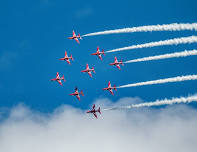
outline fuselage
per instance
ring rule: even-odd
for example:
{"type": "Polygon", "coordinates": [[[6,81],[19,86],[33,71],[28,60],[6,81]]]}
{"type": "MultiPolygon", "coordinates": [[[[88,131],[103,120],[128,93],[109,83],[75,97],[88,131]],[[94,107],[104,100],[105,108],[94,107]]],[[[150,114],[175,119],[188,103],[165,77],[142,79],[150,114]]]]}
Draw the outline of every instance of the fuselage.
{"type": "Polygon", "coordinates": [[[74,36],[72,37],[68,37],[68,39],[71,39],[80,38],[80,36],[74,36]]]}
{"type": "Polygon", "coordinates": [[[64,57],[63,59],[65,60],[72,59],[72,57],[64,57]]]}
{"type": "Polygon", "coordinates": [[[53,78],[55,79],[51,79],[51,81],[57,81],[62,79],[59,78],[53,78]]]}
{"type": "Polygon", "coordinates": [[[100,111],[94,109],[92,110],[85,112],[87,113],[95,113],[100,111]]]}
{"type": "Polygon", "coordinates": [[[114,63],[109,64],[111,65],[118,65],[123,63],[121,62],[116,62],[114,63]]]}
{"type": "Polygon", "coordinates": [[[103,53],[99,52],[95,52],[97,53],[93,53],[92,55],[101,55],[103,53]]]}
{"type": "Polygon", "coordinates": [[[92,69],[88,69],[86,70],[81,71],[83,72],[90,72],[95,70],[92,69]]]}
{"type": "Polygon", "coordinates": [[[113,87],[109,87],[111,88],[107,87],[109,88],[103,88],[103,90],[111,90],[115,88],[113,87]]]}
{"type": "Polygon", "coordinates": [[[81,94],[77,91],[75,92],[69,95],[76,96],[81,94]]]}

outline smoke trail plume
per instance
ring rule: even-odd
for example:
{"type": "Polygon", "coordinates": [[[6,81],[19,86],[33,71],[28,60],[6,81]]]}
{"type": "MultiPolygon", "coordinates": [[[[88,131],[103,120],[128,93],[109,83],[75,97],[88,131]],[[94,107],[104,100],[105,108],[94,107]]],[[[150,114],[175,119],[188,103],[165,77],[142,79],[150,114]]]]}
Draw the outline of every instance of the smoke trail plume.
{"type": "Polygon", "coordinates": [[[105,110],[109,110],[124,109],[138,108],[141,107],[148,107],[155,106],[168,105],[180,103],[184,103],[197,102],[197,94],[194,95],[186,97],[174,98],[171,99],[157,100],[154,102],[149,102],[137,104],[134,104],[129,106],[113,107],[114,108],[102,109],[105,110]]]}
{"type": "Polygon", "coordinates": [[[197,80],[197,75],[188,75],[184,76],[181,76],[170,78],[155,80],[143,82],[136,83],[125,85],[123,85],[116,88],[119,88],[134,87],[147,85],[160,84],[172,82],[178,82],[192,80],[197,80]]]}
{"type": "Polygon", "coordinates": [[[169,45],[176,45],[181,44],[192,43],[196,43],[197,41],[197,36],[188,36],[190,37],[185,37],[177,38],[166,40],[154,42],[146,43],[144,44],[134,45],[126,47],[115,49],[104,52],[107,53],[116,52],[120,51],[129,50],[141,48],[145,48],[158,46],[169,45]]]}
{"type": "Polygon", "coordinates": [[[172,24],[154,25],[143,26],[127,28],[113,30],[109,30],[98,32],[88,34],[84,35],[83,36],[83,37],[88,36],[104,35],[109,34],[127,33],[140,32],[144,32],[161,31],[173,31],[190,30],[195,30],[196,32],[197,28],[197,23],[179,23],[181,24],[176,23],[172,23],[172,24]]]}
{"type": "Polygon", "coordinates": [[[155,56],[151,56],[142,58],[135,59],[124,62],[125,63],[141,62],[145,61],[158,60],[172,58],[185,57],[190,56],[197,55],[197,50],[193,50],[189,51],[186,50],[182,52],[178,52],[167,54],[155,56]]]}

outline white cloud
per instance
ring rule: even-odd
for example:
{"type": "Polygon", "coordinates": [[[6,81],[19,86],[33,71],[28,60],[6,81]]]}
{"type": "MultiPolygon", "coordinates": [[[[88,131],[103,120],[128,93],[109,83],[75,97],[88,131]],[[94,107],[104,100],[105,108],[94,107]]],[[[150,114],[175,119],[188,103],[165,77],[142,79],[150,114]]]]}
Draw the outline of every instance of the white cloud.
{"type": "MultiPolygon", "coordinates": [[[[196,146],[197,126],[197,110],[185,105],[178,105],[168,106],[167,108],[159,109],[153,109],[149,108],[149,110],[143,109],[136,110],[106,111],[99,115],[99,119],[94,119],[92,115],[86,114],[82,110],[67,106],[62,106],[57,109],[51,114],[43,114],[39,112],[33,111],[29,108],[23,105],[19,105],[11,109],[9,117],[0,123],[0,152],[7,152],[57,152],[85,152],[93,151],[96,152],[129,152],[133,151],[138,152],[176,152],[174,151],[183,152],[187,151],[192,152],[196,151],[197,145],[196,146]]],[[[141,100],[137,98],[124,98],[119,100],[118,104],[135,103],[141,100]]],[[[109,106],[113,105],[109,99],[100,99],[96,101],[97,105],[104,105],[105,101],[109,106]]]]}

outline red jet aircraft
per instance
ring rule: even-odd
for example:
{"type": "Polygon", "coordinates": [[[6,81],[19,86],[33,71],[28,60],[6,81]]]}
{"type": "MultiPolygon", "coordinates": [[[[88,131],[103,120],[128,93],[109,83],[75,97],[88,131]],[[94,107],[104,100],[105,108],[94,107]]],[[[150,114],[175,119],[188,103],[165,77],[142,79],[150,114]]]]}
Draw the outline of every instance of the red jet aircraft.
{"type": "Polygon", "coordinates": [[[79,35],[81,34],[78,34],[78,37],[75,33],[73,29],[73,36],[72,37],[68,37],[68,39],[73,39],[77,41],[77,43],[81,44],[80,43],[79,41],[78,38],[81,39],[83,38],[79,35]]]}
{"type": "Polygon", "coordinates": [[[61,80],[64,80],[64,82],[67,80],[64,79],[64,75],[61,77],[60,77],[58,72],[57,71],[56,78],[50,80],[53,81],[57,81],[61,86],[62,84],[61,80]]]}
{"type": "Polygon", "coordinates": [[[80,93],[79,92],[77,88],[76,86],[75,91],[75,92],[71,94],[68,95],[75,96],[76,96],[79,101],[80,99],[80,94],[83,96],[84,96],[82,89],[80,93]]]}
{"type": "Polygon", "coordinates": [[[101,61],[102,59],[102,55],[101,57],[102,53],[104,56],[105,54],[103,49],[101,53],[98,45],[96,53],[90,54],[93,55],[97,55],[98,56],[101,61]]]}
{"type": "Polygon", "coordinates": [[[96,112],[99,112],[101,115],[100,106],[97,111],[95,108],[95,104],[93,104],[92,110],[85,112],[88,113],[92,113],[97,119],[97,115],[96,112]]]}
{"type": "Polygon", "coordinates": [[[113,86],[115,87],[111,87],[111,84],[109,80],[108,85],[108,87],[107,88],[103,88],[103,90],[107,90],[110,91],[111,94],[114,95],[113,90],[113,89],[117,91],[117,89],[115,85],[113,86]]]}
{"type": "Polygon", "coordinates": [[[82,72],[87,72],[91,78],[92,76],[91,72],[93,71],[95,74],[95,71],[93,67],[91,68],[93,69],[90,69],[88,64],[86,64],[86,69],[81,71],[82,72]]]}
{"type": "Polygon", "coordinates": [[[65,57],[63,58],[58,59],[61,60],[65,60],[69,65],[70,63],[70,59],[73,61],[74,60],[72,56],[72,54],[69,58],[66,51],[65,52],[65,57]]]}
{"type": "Polygon", "coordinates": [[[116,66],[120,71],[120,64],[123,66],[124,65],[122,61],[122,59],[119,63],[116,56],[115,59],[114,63],[110,63],[109,65],[113,65],[116,66]]]}

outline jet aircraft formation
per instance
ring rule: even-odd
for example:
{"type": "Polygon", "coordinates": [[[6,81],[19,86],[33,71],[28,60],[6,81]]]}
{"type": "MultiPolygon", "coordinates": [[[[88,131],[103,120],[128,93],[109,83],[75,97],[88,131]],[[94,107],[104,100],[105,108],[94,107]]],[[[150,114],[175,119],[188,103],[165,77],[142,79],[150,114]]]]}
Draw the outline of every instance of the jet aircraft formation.
{"type": "MultiPolygon", "coordinates": [[[[72,33],[72,37],[68,37],[68,39],[74,40],[79,44],[80,44],[79,39],[82,40],[82,37],[97,35],[109,34],[122,33],[138,32],[159,31],[170,31],[191,30],[197,30],[196,25],[196,23],[190,24],[189,23],[185,24],[179,24],[175,23],[175,24],[153,25],[147,26],[135,27],[120,29],[104,31],[92,33],[80,36],[80,34],[76,35],[73,29],[72,33]]],[[[139,48],[153,47],[157,46],[181,44],[189,43],[193,43],[196,42],[196,36],[192,36],[188,37],[184,37],[171,39],[162,41],[146,43],[144,44],[134,45],[126,47],[110,50],[104,52],[104,50],[100,50],[99,46],[97,46],[97,48],[96,52],[91,54],[92,55],[98,56],[99,60],[103,60],[102,55],[104,56],[107,53],[121,51],[134,49],[139,48]]],[[[195,80],[197,79],[197,75],[189,75],[185,76],[181,76],[170,78],[155,80],[143,82],[129,84],[116,87],[111,85],[110,81],[108,82],[108,86],[102,89],[109,91],[113,96],[114,94],[113,90],[117,91],[117,88],[133,87],[145,85],[159,84],[163,83],[183,81],[190,80],[195,80]]],[[[175,57],[183,57],[187,56],[196,55],[196,50],[191,50],[193,51],[188,51],[169,54],[165,54],[163,55],[146,57],[137,59],[131,60],[124,62],[121,59],[119,62],[116,56],[114,62],[109,64],[109,65],[114,66],[116,66],[120,71],[121,69],[120,65],[124,66],[123,62],[124,63],[140,62],[144,61],[155,60],[165,59],[175,57]]],[[[90,68],[88,64],[86,64],[86,69],[81,71],[81,72],[88,73],[91,78],[92,76],[92,72],[96,73],[94,67],[90,68]]],[[[60,58],[59,60],[61,60],[65,61],[69,64],[71,64],[70,60],[74,61],[72,55],[68,56],[66,50],[64,58],[60,58]]],[[[76,96],[79,101],[80,99],[80,95],[84,96],[83,91],[79,92],[77,87],[76,86],[75,91],[76,92],[69,94],[72,96],[76,96]]],[[[53,81],[57,81],[61,86],[62,84],[62,80],[64,80],[65,82],[64,74],[61,78],[58,72],[57,73],[56,78],[50,80],[53,81]]],[[[86,113],[91,113],[97,118],[96,112],[97,114],[97,112],[101,114],[100,107],[96,110],[95,108],[95,104],[94,104],[91,110],[86,113]]]]}
{"type": "MultiPolygon", "coordinates": [[[[62,79],[64,82],[66,81],[64,77],[64,74],[61,78],[58,71],[55,78],[51,79],[51,81],[57,81],[60,85],[64,85],[62,83],[62,79]]],[[[65,61],[69,64],[71,64],[71,59],[72,61],[74,60],[72,56],[73,55],[68,56],[67,51],[65,51],[65,53],[64,57],[58,60],[65,61]]],[[[77,86],[76,88],[75,86],[75,92],[68,95],[75,96],[76,96],[78,100],[81,100],[80,95],[84,96],[82,89],[79,93],[77,86]]],[[[91,78],[92,76],[92,72],[96,73],[95,72],[94,67],[90,68],[88,64],[86,64],[86,69],[81,71],[81,72],[88,73],[91,78]]],[[[91,54],[91,55],[95,55],[99,57],[100,60],[103,60],[102,57],[103,54],[105,56],[104,50],[100,51],[99,45],[98,47],[97,45],[97,50],[96,52],[91,54]]],[[[92,113],[97,119],[97,112],[101,114],[100,107],[96,110],[95,107],[95,103],[90,111],[87,111],[87,113],[92,113]]],[[[68,37],[68,39],[73,39],[79,44],[80,44],[79,39],[83,40],[79,33],[77,36],[74,31],[73,29],[73,35],[72,37],[68,37]]],[[[108,82],[108,86],[107,88],[103,88],[103,90],[108,90],[114,96],[113,89],[117,91],[117,87],[114,85],[112,88],[110,81],[108,82]]],[[[123,61],[122,60],[119,62],[116,56],[115,59],[114,63],[110,63],[109,65],[116,66],[120,71],[120,65],[123,65],[123,61]]]]}

